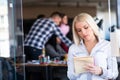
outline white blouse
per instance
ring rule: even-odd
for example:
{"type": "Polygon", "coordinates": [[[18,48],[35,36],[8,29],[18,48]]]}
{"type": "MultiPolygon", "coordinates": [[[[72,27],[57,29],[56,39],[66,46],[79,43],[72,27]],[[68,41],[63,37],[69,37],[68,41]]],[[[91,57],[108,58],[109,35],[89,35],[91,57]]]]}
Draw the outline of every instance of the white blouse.
{"type": "Polygon", "coordinates": [[[67,61],[68,68],[67,75],[70,80],[104,80],[113,79],[117,78],[118,74],[118,69],[116,57],[113,57],[111,54],[111,49],[110,42],[107,41],[102,39],[99,39],[99,41],[92,50],[90,54],[90,56],[86,49],[85,45],[84,44],[82,40],[80,43],[80,45],[76,45],[74,44],[70,46],[68,53],[68,63],[67,61]],[[74,56],[81,56],[79,57],[91,56],[95,59],[94,60],[95,65],[101,67],[103,70],[103,74],[100,76],[87,72],[79,74],[80,75],[75,74],[74,70],[73,59],[74,56]]]}

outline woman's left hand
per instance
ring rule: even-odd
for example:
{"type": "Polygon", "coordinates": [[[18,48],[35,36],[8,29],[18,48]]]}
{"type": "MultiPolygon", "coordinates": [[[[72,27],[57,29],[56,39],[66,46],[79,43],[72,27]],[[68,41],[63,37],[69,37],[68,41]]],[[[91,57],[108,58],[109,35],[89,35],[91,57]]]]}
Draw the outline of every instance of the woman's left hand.
{"type": "Polygon", "coordinates": [[[94,64],[87,64],[85,67],[85,69],[92,73],[93,74],[97,75],[101,75],[102,73],[102,68],[98,66],[92,65],[94,64]]]}

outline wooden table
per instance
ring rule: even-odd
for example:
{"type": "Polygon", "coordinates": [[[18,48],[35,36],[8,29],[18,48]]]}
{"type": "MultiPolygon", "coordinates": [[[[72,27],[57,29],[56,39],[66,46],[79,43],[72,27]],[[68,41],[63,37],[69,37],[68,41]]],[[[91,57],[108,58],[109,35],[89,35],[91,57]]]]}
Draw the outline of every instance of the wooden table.
{"type": "Polygon", "coordinates": [[[65,64],[36,64],[26,63],[22,63],[20,64],[16,64],[16,66],[25,66],[26,76],[26,80],[38,80],[36,79],[41,80],[54,80],[53,77],[54,79],[54,74],[56,70],[62,71],[60,70],[65,70],[65,73],[64,73],[67,80],[67,72],[66,74],[67,70],[67,65],[65,64]],[[42,75],[39,75],[40,72],[42,72],[42,75]]]}
{"type": "MultiPolygon", "coordinates": [[[[60,75],[58,76],[60,78],[61,77],[62,79],[62,75],[65,75],[63,77],[67,78],[65,79],[68,80],[67,75],[67,65],[65,64],[49,64],[49,80],[54,80],[54,77],[57,77],[56,75],[60,75]]],[[[57,80],[57,79],[56,78],[56,80],[57,80]]]]}

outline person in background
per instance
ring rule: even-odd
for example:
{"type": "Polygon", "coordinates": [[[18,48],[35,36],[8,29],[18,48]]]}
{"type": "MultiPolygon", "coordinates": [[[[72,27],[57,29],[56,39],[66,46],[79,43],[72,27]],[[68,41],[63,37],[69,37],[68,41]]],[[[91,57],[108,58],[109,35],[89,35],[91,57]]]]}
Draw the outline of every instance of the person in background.
{"type": "Polygon", "coordinates": [[[61,60],[62,58],[62,56],[63,58],[66,53],[60,45],[59,46],[56,40],[56,35],[52,35],[52,36],[48,41],[45,46],[46,54],[48,57],[49,55],[51,59],[58,58],[61,60]]]}
{"type": "MultiPolygon", "coordinates": [[[[61,42],[61,41],[56,35],[52,35],[52,37],[50,38],[46,44],[46,48],[45,46],[46,50],[46,54],[48,57],[49,55],[51,59],[58,58],[61,60],[62,60],[64,56],[66,53],[67,52],[63,49],[64,48],[60,46],[61,42]]],[[[66,15],[62,13],[61,14],[62,19],[60,23],[61,23],[65,22],[66,23],[68,22],[65,20],[63,21],[63,19],[66,15]]],[[[66,36],[67,35],[63,33],[66,31],[62,32],[63,30],[62,31],[60,27],[61,32],[66,36]]],[[[61,25],[62,24],[60,24],[60,25],[61,25]]]]}
{"type": "Polygon", "coordinates": [[[70,26],[68,24],[68,16],[66,14],[62,13],[61,14],[62,18],[61,22],[60,27],[61,32],[66,36],[70,30],[70,26]]]}
{"type": "MultiPolygon", "coordinates": [[[[70,26],[68,24],[68,16],[66,14],[62,13],[62,18],[60,26],[61,33],[62,32],[66,37],[67,35],[68,34],[70,30],[70,26]]],[[[62,41],[60,44],[62,48],[66,51],[67,54],[68,52],[68,48],[62,41]]],[[[59,40],[59,38],[56,39],[59,40]]]]}
{"type": "MultiPolygon", "coordinates": [[[[73,35],[74,44],[71,45],[68,52],[68,63],[67,61],[68,68],[67,75],[70,80],[111,80],[116,79],[118,75],[118,70],[116,57],[114,56],[112,56],[111,49],[111,47],[110,42],[107,41],[101,38],[98,27],[93,18],[89,14],[85,13],[81,13],[74,18],[73,23],[72,29],[73,35]],[[81,74],[76,74],[74,71],[74,62],[73,58],[76,57],[89,57],[89,56],[93,57],[94,61],[94,63],[92,64],[88,64],[84,65],[84,69],[88,71],[87,72],[79,73],[81,74]]],[[[80,67],[82,66],[77,65],[80,67]]]]}
{"type": "Polygon", "coordinates": [[[50,17],[51,18],[43,18],[37,19],[31,28],[28,34],[25,39],[24,45],[25,47],[26,61],[29,60],[38,60],[38,55],[39,57],[42,53],[42,49],[46,47],[45,46],[46,42],[50,39],[50,37],[54,34],[61,39],[62,43],[63,42],[69,47],[72,43],[68,38],[64,36],[58,27],[59,23],[60,25],[61,19],[61,14],[58,12],[53,12],[50,17]]]}

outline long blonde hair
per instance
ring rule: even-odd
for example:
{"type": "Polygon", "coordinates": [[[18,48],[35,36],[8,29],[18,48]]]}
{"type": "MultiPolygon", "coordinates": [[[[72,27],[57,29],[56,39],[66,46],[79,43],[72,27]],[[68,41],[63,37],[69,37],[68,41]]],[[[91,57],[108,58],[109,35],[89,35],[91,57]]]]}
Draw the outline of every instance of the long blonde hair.
{"type": "Polygon", "coordinates": [[[92,17],[93,16],[88,15],[90,14],[84,13],[82,13],[78,15],[74,18],[72,26],[73,38],[74,43],[77,45],[79,45],[79,44],[81,40],[81,39],[78,35],[75,29],[75,26],[76,22],[83,22],[84,21],[88,23],[92,29],[96,37],[100,37],[99,27],[97,25],[92,17]]]}

